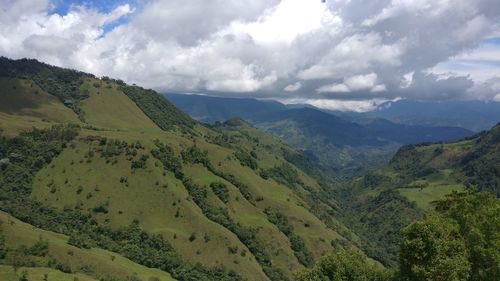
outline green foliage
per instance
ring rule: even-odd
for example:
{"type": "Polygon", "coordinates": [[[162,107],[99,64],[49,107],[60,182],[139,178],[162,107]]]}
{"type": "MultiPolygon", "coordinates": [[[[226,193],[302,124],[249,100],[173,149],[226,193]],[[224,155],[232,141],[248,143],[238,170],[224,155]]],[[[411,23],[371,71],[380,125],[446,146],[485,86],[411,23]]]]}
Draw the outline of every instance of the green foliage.
{"type": "Polygon", "coordinates": [[[131,164],[131,168],[134,169],[145,169],[146,167],[146,163],[149,158],[149,155],[143,155],[137,160],[133,160],[131,164]]]}
{"type": "Polygon", "coordinates": [[[265,208],[265,212],[270,222],[277,226],[280,231],[287,236],[291,244],[292,249],[299,262],[305,266],[309,266],[313,264],[313,259],[312,255],[306,247],[304,242],[301,237],[294,233],[293,226],[289,224],[288,218],[282,213],[276,210],[273,210],[269,208],[265,208]]]}
{"type": "Polygon", "coordinates": [[[211,189],[212,189],[215,194],[222,202],[227,203],[229,202],[229,192],[226,185],[224,183],[216,182],[215,182],[210,184],[211,189]]]}
{"type": "Polygon", "coordinates": [[[131,86],[122,84],[121,89],[129,98],[133,100],[142,111],[159,127],[164,130],[172,130],[176,126],[185,129],[193,128],[196,123],[192,118],[172,105],[169,101],[158,93],[152,90],[147,90],[137,86],[131,86]]]}
{"type": "Polygon", "coordinates": [[[26,250],[26,254],[29,255],[40,257],[45,257],[48,253],[49,246],[48,241],[44,240],[40,237],[38,241],[31,247],[26,250]]]}
{"type": "Polygon", "coordinates": [[[263,269],[266,274],[272,281],[287,280],[283,273],[277,269],[273,268],[271,261],[264,247],[263,243],[257,235],[257,230],[243,227],[232,220],[227,209],[225,208],[218,208],[209,204],[207,200],[207,190],[196,185],[189,178],[185,178],[183,181],[184,186],[186,187],[193,200],[200,208],[205,216],[209,219],[223,226],[235,234],[243,244],[247,246],[263,269]]]}
{"type": "Polygon", "coordinates": [[[87,235],[74,231],[76,232],[72,232],[68,240],[68,244],[74,246],[78,248],[85,249],[90,249],[92,245],[91,244],[90,239],[87,235]]]}
{"type": "Polygon", "coordinates": [[[476,186],[481,191],[489,191],[495,193],[497,197],[500,196],[500,151],[498,148],[500,144],[500,125],[498,125],[486,133],[479,134],[476,140],[475,149],[467,154],[462,160],[463,169],[465,173],[469,178],[469,183],[476,186]]]}
{"type": "Polygon", "coordinates": [[[271,178],[280,183],[288,186],[292,188],[299,186],[303,186],[304,184],[300,178],[298,173],[296,169],[289,164],[283,163],[284,164],[262,171],[261,176],[265,179],[271,178]]]}
{"type": "Polygon", "coordinates": [[[243,197],[252,204],[255,205],[255,200],[249,190],[248,186],[243,183],[237,179],[234,175],[223,172],[215,169],[208,158],[208,151],[201,151],[197,146],[193,146],[188,149],[181,152],[182,157],[185,162],[192,164],[201,164],[205,167],[212,173],[226,180],[238,188],[243,197]]]}
{"type": "Polygon", "coordinates": [[[364,196],[353,200],[349,199],[342,203],[349,206],[346,210],[345,219],[353,230],[363,239],[362,248],[367,255],[387,266],[393,267],[396,266],[397,252],[400,239],[399,231],[416,219],[421,217],[423,212],[417,208],[415,204],[410,202],[396,191],[391,189],[380,192],[377,196],[364,196]]]}
{"type": "Polygon", "coordinates": [[[240,181],[233,175],[215,170],[211,165],[209,169],[212,173],[222,178],[223,178],[238,188],[238,189],[245,199],[252,204],[255,205],[255,200],[253,196],[249,190],[249,187],[245,184],[240,181]]]}
{"type": "MultiPolygon", "coordinates": [[[[0,209],[9,213],[25,222],[40,228],[65,234],[70,236],[69,243],[82,248],[94,246],[118,253],[139,264],[152,268],[157,268],[171,273],[173,277],[181,281],[190,280],[243,280],[237,274],[218,268],[211,269],[198,265],[192,265],[183,260],[174,249],[162,236],[149,234],[141,230],[137,224],[115,229],[100,224],[91,217],[77,209],[68,209],[60,210],[48,207],[30,198],[32,182],[35,174],[42,167],[34,164],[38,158],[43,159],[43,163],[48,163],[60,153],[62,149],[78,132],[75,127],[67,126],[57,126],[46,130],[34,130],[13,139],[0,138],[0,154],[5,155],[11,155],[15,153],[14,165],[8,165],[0,174],[0,209]]],[[[71,271],[72,270],[61,265],[61,270],[71,271]]],[[[24,263],[20,266],[28,265],[24,263]]]]}
{"type": "Polygon", "coordinates": [[[355,251],[351,250],[349,251],[339,251],[326,256],[317,262],[315,264],[312,268],[303,270],[297,274],[295,280],[298,281],[384,281],[389,280],[389,275],[385,272],[368,264],[366,257],[355,251]]]}
{"type": "Polygon", "coordinates": [[[470,191],[469,192],[455,193],[451,194],[447,198],[436,203],[436,210],[442,216],[452,220],[458,225],[461,237],[466,245],[468,252],[469,262],[471,265],[471,274],[469,280],[477,281],[481,280],[492,281],[500,276],[500,204],[500,200],[492,194],[485,192],[480,192],[470,191]]]}
{"type": "Polygon", "coordinates": [[[93,75],[73,70],[65,69],[48,65],[31,59],[11,60],[4,57],[0,57],[0,76],[33,80],[38,86],[48,93],[55,96],[68,107],[72,109],[83,119],[83,113],[79,107],[79,101],[88,97],[88,92],[79,89],[83,83],[84,79],[94,77],[93,75]]]}
{"type": "Polygon", "coordinates": [[[436,216],[428,216],[424,219],[413,223],[409,226],[403,229],[401,233],[402,237],[400,248],[400,262],[399,267],[402,280],[447,280],[451,281],[468,280],[470,273],[470,264],[468,260],[468,255],[464,241],[460,237],[458,224],[450,220],[436,216]]]}
{"type": "Polygon", "coordinates": [[[244,166],[248,167],[254,170],[256,170],[258,169],[258,165],[253,156],[249,154],[244,151],[240,150],[239,150],[234,153],[235,157],[239,160],[241,165],[244,166]]]}
{"type": "Polygon", "coordinates": [[[155,141],[155,145],[157,146],[157,149],[153,149],[151,152],[153,156],[157,159],[161,161],[165,169],[174,173],[175,177],[178,179],[183,179],[184,175],[182,171],[182,165],[180,160],[175,154],[173,149],[167,145],[162,143],[158,141],[155,141]]]}
{"type": "Polygon", "coordinates": [[[187,149],[182,151],[181,154],[182,158],[185,163],[194,164],[201,164],[205,166],[206,167],[211,166],[210,161],[208,158],[208,151],[204,151],[200,150],[197,146],[191,146],[191,147],[187,149]]]}
{"type": "Polygon", "coordinates": [[[490,193],[478,193],[473,191],[454,193],[436,203],[436,213],[431,214],[403,229],[400,250],[399,279],[404,280],[445,280],[490,281],[497,280],[500,272],[500,255],[498,250],[500,243],[500,200],[490,193]]]}

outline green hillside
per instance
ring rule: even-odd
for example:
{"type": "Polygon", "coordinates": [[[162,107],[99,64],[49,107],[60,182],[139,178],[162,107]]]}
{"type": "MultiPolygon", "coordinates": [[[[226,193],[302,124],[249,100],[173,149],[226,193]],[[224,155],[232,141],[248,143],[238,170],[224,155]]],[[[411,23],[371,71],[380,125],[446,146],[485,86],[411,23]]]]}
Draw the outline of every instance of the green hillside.
{"type": "Polygon", "coordinates": [[[8,249],[6,257],[6,262],[11,262],[14,266],[0,266],[0,276],[4,276],[6,281],[12,280],[17,281],[20,275],[26,270],[29,280],[42,280],[43,275],[47,274],[50,280],[69,280],[73,281],[75,277],[81,280],[97,280],[101,278],[112,277],[123,279],[136,277],[142,280],[154,279],[165,281],[175,280],[166,272],[141,266],[115,253],[99,249],[81,249],[69,244],[67,236],[39,229],[18,220],[5,213],[0,212],[0,221],[4,238],[8,249]]]}
{"type": "Polygon", "coordinates": [[[30,60],[14,61],[2,58],[0,76],[0,128],[3,136],[0,140],[0,209],[20,221],[13,226],[30,228],[23,236],[25,240],[13,241],[11,225],[7,222],[3,225],[8,253],[0,262],[0,274],[15,278],[25,270],[33,279],[45,272],[60,279],[77,277],[81,280],[98,280],[109,275],[117,280],[257,280],[290,280],[293,274],[334,249],[355,249],[359,239],[338,220],[338,202],[328,197],[336,181],[325,179],[315,166],[293,149],[240,120],[235,120],[212,127],[203,126],[178,110],[156,92],[107,78],[99,79],[91,75],[53,67],[30,60]],[[41,237],[48,241],[49,253],[41,259],[21,250],[23,244],[29,247],[41,237]],[[12,273],[13,255],[21,251],[19,270],[12,273]]]}
{"type": "Polygon", "coordinates": [[[386,167],[354,180],[352,184],[337,194],[346,200],[341,201],[348,214],[345,219],[345,223],[355,222],[349,225],[358,232],[366,242],[364,249],[367,254],[388,265],[394,265],[396,260],[396,253],[399,240],[399,230],[421,216],[427,211],[434,209],[434,202],[443,199],[448,194],[469,189],[491,192],[498,197],[500,192],[500,125],[469,138],[454,142],[402,146],[386,167]]]}

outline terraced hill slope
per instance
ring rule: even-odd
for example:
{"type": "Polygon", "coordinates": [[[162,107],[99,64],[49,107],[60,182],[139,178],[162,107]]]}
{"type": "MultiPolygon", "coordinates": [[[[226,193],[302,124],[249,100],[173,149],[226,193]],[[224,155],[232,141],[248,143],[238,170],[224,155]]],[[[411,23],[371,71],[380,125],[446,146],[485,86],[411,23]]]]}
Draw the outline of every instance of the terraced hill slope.
{"type": "Polygon", "coordinates": [[[1,267],[0,274],[14,278],[25,270],[28,275],[53,274],[62,280],[76,276],[81,280],[97,280],[109,277],[126,280],[288,280],[294,273],[324,254],[337,248],[355,248],[359,242],[356,236],[337,220],[338,203],[326,195],[334,183],[319,177],[313,164],[295,150],[240,120],[234,120],[212,127],[201,125],[173,106],[156,92],[107,78],[99,79],[91,75],[53,67],[31,60],[14,61],[0,58],[0,128],[3,136],[0,140],[0,207],[6,244],[0,251],[1,264],[16,265],[19,270],[13,273],[9,268],[1,267]],[[41,256],[28,250],[39,240],[49,249],[41,256]],[[30,229],[19,240],[13,241],[15,226],[30,229]]]}

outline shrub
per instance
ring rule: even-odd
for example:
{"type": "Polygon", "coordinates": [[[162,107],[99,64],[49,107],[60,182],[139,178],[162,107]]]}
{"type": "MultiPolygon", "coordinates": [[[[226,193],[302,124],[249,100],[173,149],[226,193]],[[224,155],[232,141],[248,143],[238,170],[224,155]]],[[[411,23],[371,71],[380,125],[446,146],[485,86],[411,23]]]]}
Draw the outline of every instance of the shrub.
{"type": "Polygon", "coordinates": [[[223,183],[219,183],[215,182],[217,183],[211,183],[210,186],[215,194],[222,202],[227,203],[228,203],[229,199],[229,192],[226,185],[223,183]]]}

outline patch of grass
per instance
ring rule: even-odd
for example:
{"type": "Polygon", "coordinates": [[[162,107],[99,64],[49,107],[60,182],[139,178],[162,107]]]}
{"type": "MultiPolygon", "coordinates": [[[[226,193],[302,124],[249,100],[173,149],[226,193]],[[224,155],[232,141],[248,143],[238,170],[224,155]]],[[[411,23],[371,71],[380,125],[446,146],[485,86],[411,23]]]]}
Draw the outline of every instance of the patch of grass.
{"type": "Polygon", "coordinates": [[[406,197],[410,202],[416,202],[418,207],[424,210],[428,210],[432,208],[432,202],[438,200],[445,198],[445,195],[452,193],[454,191],[464,191],[464,185],[454,184],[431,184],[424,188],[402,188],[398,189],[399,193],[406,197]]]}

